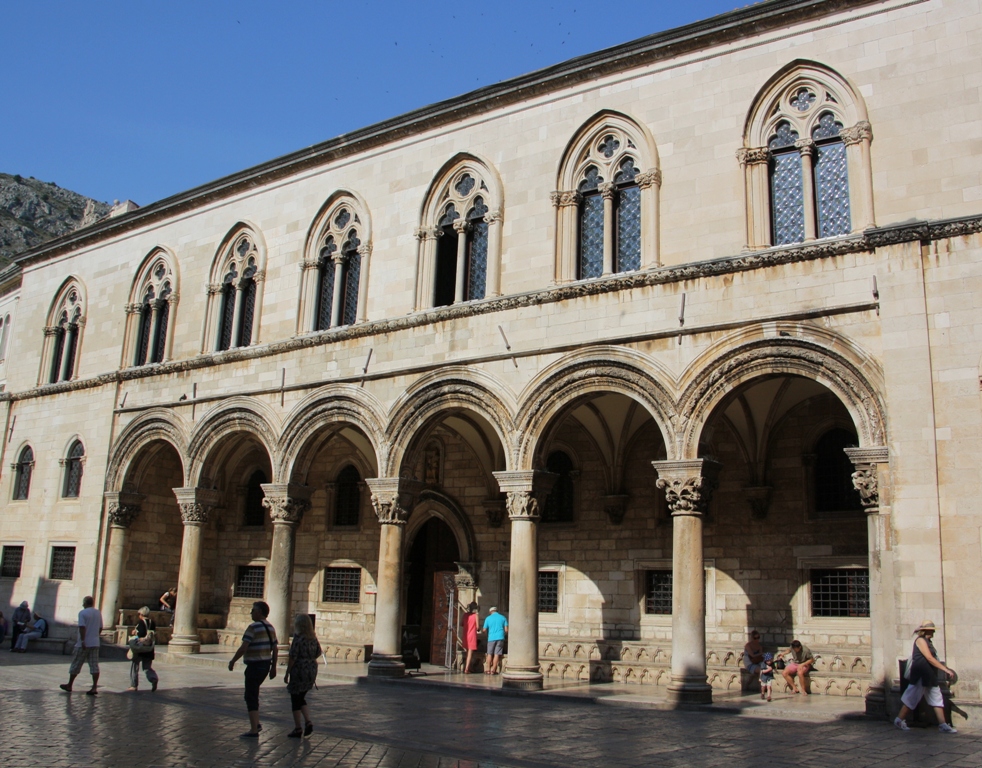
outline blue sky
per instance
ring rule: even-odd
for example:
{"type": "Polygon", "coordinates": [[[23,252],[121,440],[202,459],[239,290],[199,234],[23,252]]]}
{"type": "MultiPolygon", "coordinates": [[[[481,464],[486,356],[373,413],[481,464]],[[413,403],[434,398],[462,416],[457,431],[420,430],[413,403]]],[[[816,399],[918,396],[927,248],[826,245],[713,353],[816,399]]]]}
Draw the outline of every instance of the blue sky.
{"type": "Polygon", "coordinates": [[[625,6],[575,1],[503,0],[493,3],[333,1],[227,2],[101,2],[0,0],[4,113],[0,121],[0,171],[39,178],[101,200],[132,199],[143,205],[334,136],[426,105],[578,56],[741,7],[733,0],[656,1],[625,6]]]}

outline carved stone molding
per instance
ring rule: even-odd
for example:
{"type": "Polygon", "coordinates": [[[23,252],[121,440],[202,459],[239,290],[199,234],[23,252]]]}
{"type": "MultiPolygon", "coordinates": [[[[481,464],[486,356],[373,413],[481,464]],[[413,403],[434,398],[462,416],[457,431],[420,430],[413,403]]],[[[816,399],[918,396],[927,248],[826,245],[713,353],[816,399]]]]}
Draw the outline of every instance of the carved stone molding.
{"type": "Polygon", "coordinates": [[[318,268],[319,264],[319,259],[304,259],[299,265],[300,271],[306,271],[318,268]]]}
{"type": "Polygon", "coordinates": [[[459,234],[465,233],[469,231],[471,225],[464,219],[460,218],[455,220],[452,225],[454,230],[459,234]]]}
{"type": "Polygon", "coordinates": [[[764,146],[760,148],[741,148],[737,150],[736,157],[741,165],[746,165],[765,164],[769,162],[770,158],[770,150],[764,146]]]}
{"type": "Polygon", "coordinates": [[[854,488],[859,492],[862,506],[867,513],[877,513],[880,504],[877,464],[887,464],[889,457],[888,447],[883,446],[874,446],[859,448],[846,448],[845,452],[856,468],[855,472],[851,475],[854,488]]]}
{"type": "Polygon", "coordinates": [[[358,254],[363,257],[368,257],[372,254],[373,248],[372,243],[364,243],[356,249],[358,254]]]}
{"type": "Polygon", "coordinates": [[[481,502],[488,520],[489,526],[493,528],[500,528],[503,521],[506,508],[506,503],[505,499],[489,499],[481,502]]]}
{"type": "Polygon", "coordinates": [[[129,528],[139,515],[141,511],[142,504],[146,497],[142,494],[123,492],[108,492],[104,495],[110,527],[123,528],[129,528]]]}
{"type": "Polygon", "coordinates": [[[662,172],[658,169],[652,169],[646,172],[638,174],[635,179],[640,189],[647,189],[654,186],[660,187],[662,183],[662,172]]]}
{"type": "Polygon", "coordinates": [[[718,484],[718,478],[722,465],[710,459],[696,459],[681,461],[653,461],[652,465],[658,474],[655,486],[665,491],[669,510],[673,516],[702,516],[706,513],[713,494],[718,484]]]}
{"type": "Polygon", "coordinates": [[[414,508],[419,493],[424,485],[418,481],[405,478],[366,478],[366,482],[371,492],[371,502],[380,525],[405,525],[414,508]]]}
{"type": "Polygon", "coordinates": [[[582,198],[581,194],[577,191],[555,191],[550,194],[550,199],[553,205],[560,208],[566,207],[577,206],[581,202],[582,198]]]}
{"type": "Polygon", "coordinates": [[[814,141],[809,138],[802,138],[795,141],[794,145],[801,155],[805,155],[814,156],[816,151],[816,146],[814,141]]]}
{"type": "Polygon", "coordinates": [[[311,507],[310,499],[313,489],[304,485],[284,483],[286,484],[260,484],[264,494],[262,502],[263,507],[269,511],[271,520],[274,524],[281,523],[297,524],[301,521],[304,513],[311,507]]]}
{"type": "Polygon", "coordinates": [[[205,288],[206,295],[213,296],[222,292],[223,286],[222,284],[208,284],[205,288]]]}
{"type": "Polygon", "coordinates": [[[487,212],[482,219],[488,224],[492,224],[497,223],[501,221],[503,217],[501,209],[496,209],[487,212]]]}
{"type": "Polygon", "coordinates": [[[621,525],[626,513],[627,503],[630,497],[624,494],[616,494],[603,497],[603,507],[612,525],[621,525]]]}
{"type": "Polygon", "coordinates": [[[870,142],[873,138],[871,124],[866,121],[859,121],[854,126],[840,130],[839,135],[845,145],[847,146],[860,143],[865,140],[870,142]]]}
{"type": "Polygon", "coordinates": [[[773,487],[765,486],[752,486],[743,488],[744,496],[751,510],[751,518],[757,520],[763,520],[767,518],[773,487]]]}
{"type": "Polygon", "coordinates": [[[604,200],[612,200],[616,194],[616,186],[611,182],[603,182],[598,185],[598,189],[601,195],[604,200]]]}
{"type": "Polygon", "coordinates": [[[457,589],[476,589],[478,585],[477,574],[479,564],[474,562],[457,562],[458,572],[454,578],[457,589]]]}
{"type": "Polygon", "coordinates": [[[216,490],[195,487],[173,488],[181,513],[182,520],[185,525],[206,525],[214,508],[218,506],[221,498],[220,493],[216,490]]]}
{"type": "Polygon", "coordinates": [[[510,520],[537,522],[540,518],[540,510],[550,490],[558,478],[555,474],[539,470],[528,470],[524,471],[502,471],[493,473],[502,492],[506,494],[506,508],[510,520]]]}

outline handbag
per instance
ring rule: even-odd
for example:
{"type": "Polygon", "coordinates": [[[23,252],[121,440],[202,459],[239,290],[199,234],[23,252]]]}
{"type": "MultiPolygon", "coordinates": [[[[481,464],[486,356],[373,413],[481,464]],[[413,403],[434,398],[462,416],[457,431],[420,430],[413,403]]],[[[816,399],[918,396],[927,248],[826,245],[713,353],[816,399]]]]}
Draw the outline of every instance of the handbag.
{"type": "Polygon", "coordinates": [[[786,662],[782,659],[779,658],[774,661],[773,666],[775,670],[782,671],[786,668],[786,662]]]}
{"type": "Polygon", "coordinates": [[[134,653],[145,653],[153,651],[155,644],[155,626],[152,620],[148,619],[144,622],[146,627],[146,635],[142,637],[136,636],[130,639],[128,644],[134,653]]]}

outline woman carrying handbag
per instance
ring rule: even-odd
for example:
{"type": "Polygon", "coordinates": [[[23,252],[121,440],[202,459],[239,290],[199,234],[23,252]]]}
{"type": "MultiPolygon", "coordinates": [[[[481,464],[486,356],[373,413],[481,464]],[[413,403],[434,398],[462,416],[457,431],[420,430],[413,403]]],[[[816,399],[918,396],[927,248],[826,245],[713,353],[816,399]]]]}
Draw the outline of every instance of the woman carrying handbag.
{"type": "Polygon", "coordinates": [[[151,691],[157,691],[159,678],[152,666],[154,658],[155,636],[156,624],[150,617],[150,607],[144,606],[139,609],[138,614],[139,619],[137,625],[131,632],[131,637],[128,642],[129,648],[127,655],[131,660],[130,677],[130,686],[127,690],[133,692],[138,690],[140,669],[141,665],[151,686],[151,691]]]}

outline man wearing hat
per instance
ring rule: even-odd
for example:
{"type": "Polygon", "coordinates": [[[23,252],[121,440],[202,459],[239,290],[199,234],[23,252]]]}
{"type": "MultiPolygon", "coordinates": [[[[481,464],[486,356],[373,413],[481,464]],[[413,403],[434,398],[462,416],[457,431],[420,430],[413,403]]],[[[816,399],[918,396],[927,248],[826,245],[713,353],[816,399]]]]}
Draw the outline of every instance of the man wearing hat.
{"type": "Polygon", "coordinates": [[[508,631],[508,623],[507,618],[498,612],[496,607],[491,607],[489,614],[485,620],[482,631],[488,633],[487,654],[487,666],[484,674],[491,675],[500,674],[505,639],[508,631]]]}
{"type": "Polygon", "coordinates": [[[903,731],[910,730],[905,720],[924,696],[936,713],[939,731],[943,733],[957,733],[956,729],[946,723],[942,694],[939,687],[937,670],[944,672],[949,680],[954,678],[954,672],[939,661],[932,640],[936,630],[935,623],[925,619],[915,631],[917,635],[908,665],[906,674],[909,684],[901,698],[903,705],[898,716],[894,721],[895,727],[903,731]]]}
{"type": "Polygon", "coordinates": [[[11,653],[15,650],[16,644],[18,637],[25,629],[27,624],[31,621],[32,615],[27,601],[23,601],[18,608],[14,609],[11,619],[11,653]]]}

